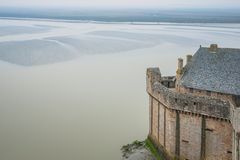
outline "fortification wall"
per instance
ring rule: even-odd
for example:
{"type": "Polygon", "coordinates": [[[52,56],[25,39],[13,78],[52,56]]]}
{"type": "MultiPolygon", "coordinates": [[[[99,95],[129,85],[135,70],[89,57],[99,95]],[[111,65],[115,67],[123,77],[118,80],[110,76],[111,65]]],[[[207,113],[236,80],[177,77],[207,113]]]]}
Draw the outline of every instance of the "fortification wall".
{"type": "Polygon", "coordinates": [[[191,160],[189,159],[193,159],[195,160],[200,159],[201,155],[201,126],[202,120],[201,116],[193,116],[190,114],[180,114],[180,155],[185,158],[191,160]]]}
{"type": "Polygon", "coordinates": [[[232,103],[236,103],[233,100],[233,96],[228,94],[226,94],[215,92],[203,90],[196,89],[190,88],[186,88],[182,86],[179,86],[179,92],[184,93],[188,93],[193,94],[197,96],[208,96],[213,98],[222,99],[227,101],[231,101],[232,103]]]}
{"type": "Polygon", "coordinates": [[[232,138],[233,128],[230,122],[231,118],[229,102],[209,97],[200,97],[188,94],[179,93],[167,88],[161,84],[161,75],[159,69],[155,68],[153,69],[148,69],[147,74],[147,92],[149,93],[150,101],[150,129],[149,136],[157,147],[160,150],[166,154],[167,159],[171,159],[175,158],[193,160],[201,160],[205,159],[210,160],[217,160],[221,159],[228,160],[232,160],[232,138]]]}
{"type": "Polygon", "coordinates": [[[222,119],[230,120],[230,103],[227,101],[211,97],[207,97],[197,96],[190,94],[185,94],[177,92],[174,91],[167,88],[163,85],[159,82],[161,82],[161,78],[160,71],[155,68],[156,69],[149,69],[147,72],[147,92],[153,97],[162,103],[166,106],[171,109],[188,112],[199,114],[222,119]]]}
{"type": "Polygon", "coordinates": [[[175,112],[170,110],[166,109],[166,128],[165,132],[166,134],[165,147],[168,152],[168,153],[171,157],[175,157],[174,156],[176,152],[176,148],[175,144],[176,140],[176,132],[172,132],[174,129],[175,131],[176,125],[176,116],[175,112]]]}
{"type": "Polygon", "coordinates": [[[206,118],[206,125],[205,134],[206,142],[205,157],[209,159],[210,160],[217,160],[221,159],[226,160],[231,160],[232,158],[232,131],[233,133],[232,125],[227,122],[223,121],[215,120],[210,118],[206,118]]]}

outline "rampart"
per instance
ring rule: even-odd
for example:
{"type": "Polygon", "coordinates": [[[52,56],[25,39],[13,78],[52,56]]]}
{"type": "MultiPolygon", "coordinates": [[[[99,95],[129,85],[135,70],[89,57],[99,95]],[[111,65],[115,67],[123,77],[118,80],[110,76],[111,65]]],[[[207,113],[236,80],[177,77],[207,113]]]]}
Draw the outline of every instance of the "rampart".
{"type": "Polygon", "coordinates": [[[149,137],[160,151],[160,152],[164,154],[166,159],[204,160],[239,160],[239,149],[238,126],[239,117],[239,111],[228,101],[216,98],[204,96],[197,96],[193,94],[183,93],[177,92],[169,78],[162,78],[159,68],[149,68],[147,71],[147,91],[150,97],[149,110],[150,123],[149,124],[149,137]],[[163,82],[167,79],[168,83],[163,82]],[[168,84],[167,87],[163,84],[168,84]]]}
{"type": "Polygon", "coordinates": [[[149,69],[148,72],[148,76],[150,82],[150,78],[151,79],[155,81],[148,85],[152,85],[148,88],[148,93],[154,98],[164,104],[167,108],[180,111],[193,113],[195,114],[199,114],[210,117],[223,119],[228,120],[230,120],[230,105],[228,101],[224,101],[219,99],[209,97],[197,96],[185,93],[185,94],[177,92],[174,89],[172,90],[168,88],[161,84],[161,76],[159,80],[156,78],[160,76],[160,71],[156,72],[157,69],[149,69]]]}

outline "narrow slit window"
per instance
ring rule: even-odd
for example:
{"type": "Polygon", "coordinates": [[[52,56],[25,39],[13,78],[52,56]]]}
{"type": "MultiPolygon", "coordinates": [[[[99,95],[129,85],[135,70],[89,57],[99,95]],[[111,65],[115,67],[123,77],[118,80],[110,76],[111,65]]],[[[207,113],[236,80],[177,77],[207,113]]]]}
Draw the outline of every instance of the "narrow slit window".
{"type": "Polygon", "coordinates": [[[182,140],[182,142],[187,143],[188,143],[190,142],[186,140],[182,140]]]}
{"type": "Polygon", "coordinates": [[[205,131],[213,132],[215,130],[207,128],[206,127],[205,131]]]}
{"type": "Polygon", "coordinates": [[[211,96],[211,91],[207,91],[207,95],[210,96],[211,96]]]}
{"type": "Polygon", "coordinates": [[[191,88],[189,89],[190,93],[193,93],[193,88],[191,88]]]}

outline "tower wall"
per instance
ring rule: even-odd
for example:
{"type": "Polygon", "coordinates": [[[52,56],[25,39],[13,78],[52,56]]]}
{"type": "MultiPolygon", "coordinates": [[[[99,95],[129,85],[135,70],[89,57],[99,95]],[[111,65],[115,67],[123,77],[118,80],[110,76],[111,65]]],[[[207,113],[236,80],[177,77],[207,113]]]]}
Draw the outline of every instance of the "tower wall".
{"type": "Polygon", "coordinates": [[[231,122],[232,117],[231,110],[231,105],[226,101],[210,97],[203,97],[185,93],[183,94],[167,88],[160,83],[161,81],[160,71],[148,69],[147,74],[147,85],[152,85],[147,87],[147,91],[152,102],[150,105],[150,126],[153,126],[149,133],[149,137],[157,147],[161,153],[164,153],[166,159],[172,159],[205,160],[217,160],[221,159],[228,160],[235,159],[239,150],[235,149],[240,145],[238,141],[235,142],[233,125],[231,122]],[[233,142],[237,145],[232,146],[233,142]]]}

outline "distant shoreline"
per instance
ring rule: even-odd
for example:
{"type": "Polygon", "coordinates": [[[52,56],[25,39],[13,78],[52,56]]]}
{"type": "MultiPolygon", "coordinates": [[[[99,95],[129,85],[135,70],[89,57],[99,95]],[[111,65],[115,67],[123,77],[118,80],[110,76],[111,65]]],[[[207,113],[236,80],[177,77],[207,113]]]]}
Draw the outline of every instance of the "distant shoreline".
{"type": "MultiPolygon", "coordinates": [[[[81,20],[75,19],[69,20],[71,19],[52,18],[48,18],[24,17],[5,17],[0,15],[0,20],[18,20],[35,21],[40,21],[57,22],[75,23],[83,23],[108,24],[119,24],[136,25],[172,25],[176,24],[177,25],[181,24],[183,25],[187,25],[191,26],[192,23],[194,26],[198,24],[200,25],[205,24],[207,25],[208,24],[212,25],[215,24],[240,24],[240,19],[239,22],[166,22],[162,21],[158,22],[142,21],[133,21],[135,22],[127,21],[104,21],[86,20],[81,20]]],[[[200,27],[202,26],[198,26],[200,27]]]]}
{"type": "Polygon", "coordinates": [[[35,9],[3,8],[0,7],[0,18],[17,19],[25,19],[29,20],[34,19],[42,19],[47,20],[62,21],[76,23],[82,22],[99,23],[131,23],[135,24],[144,23],[150,24],[167,23],[240,23],[240,10],[215,10],[213,9],[203,10],[150,10],[152,9],[144,10],[145,9],[139,10],[94,10],[78,9],[74,10],[68,9],[50,9],[52,10],[44,9],[35,9]]]}

